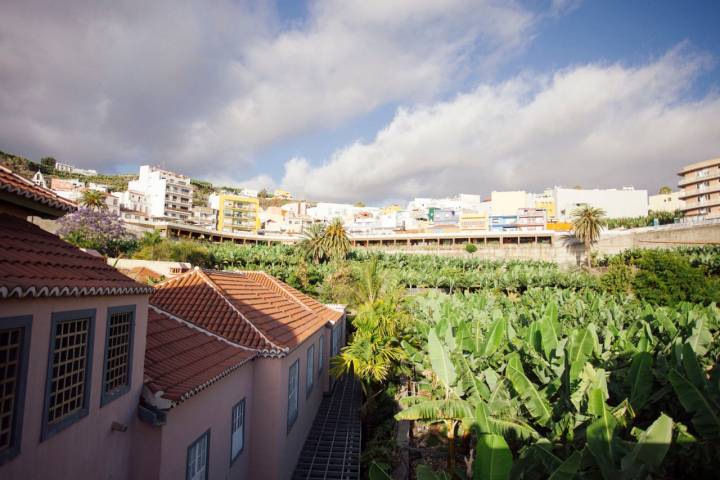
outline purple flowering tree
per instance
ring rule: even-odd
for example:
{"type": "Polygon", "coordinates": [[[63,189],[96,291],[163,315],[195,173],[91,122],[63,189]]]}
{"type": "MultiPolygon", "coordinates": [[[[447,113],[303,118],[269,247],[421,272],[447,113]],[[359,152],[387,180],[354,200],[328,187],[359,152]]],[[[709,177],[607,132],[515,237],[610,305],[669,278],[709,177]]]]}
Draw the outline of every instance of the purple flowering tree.
{"type": "Polygon", "coordinates": [[[105,210],[85,208],[81,208],[74,212],[66,215],[58,220],[60,227],[57,233],[65,240],[79,247],[94,249],[104,255],[111,256],[116,256],[122,253],[126,253],[135,248],[137,243],[127,231],[121,217],[105,210]]]}

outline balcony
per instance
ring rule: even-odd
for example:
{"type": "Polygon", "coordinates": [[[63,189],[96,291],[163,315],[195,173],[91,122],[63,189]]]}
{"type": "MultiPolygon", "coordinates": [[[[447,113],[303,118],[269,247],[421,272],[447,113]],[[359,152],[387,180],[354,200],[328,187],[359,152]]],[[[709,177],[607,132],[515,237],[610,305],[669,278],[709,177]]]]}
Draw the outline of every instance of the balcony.
{"type": "Polygon", "coordinates": [[[716,179],[720,179],[720,168],[714,168],[709,171],[707,175],[702,176],[695,174],[688,174],[682,177],[679,181],[677,186],[682,187],[693,184],[716,179]]]}
{"type": "Polygon", "coordinates": [[[720,206],[720,196],[707,200],[696,202],[686,202],[685,206],[681,210],[684,212],[701,208],[706,207],[711,207],[720,206]]]}
{"type": "Polygon", "coordinates": [[[700,195],[716,193],[720,192],[720,183],[712,185],[702,188],[699,187],[694,189],[684,189],[683,193],[679,195],[679,199],[686,199],[700,195]]]}

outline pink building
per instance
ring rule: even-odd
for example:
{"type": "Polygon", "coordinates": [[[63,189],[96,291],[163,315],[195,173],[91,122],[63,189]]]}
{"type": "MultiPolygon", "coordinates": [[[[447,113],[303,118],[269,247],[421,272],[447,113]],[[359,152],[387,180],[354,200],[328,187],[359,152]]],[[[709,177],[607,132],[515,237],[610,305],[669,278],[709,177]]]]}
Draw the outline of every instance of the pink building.
{"type": "Polygon", "coordinates": [[[129,478],[131,457],[131,430],[138,424],[137,407],[142,389],[147,304],[152,288],[134,282],[106,264],[103,259],[85,253],[27,221],[28,217],[54,218],[75,209],[75,205],[37,186],[30,186],[5,169],[0,169],[0,336],[0,479],[88,478],[129,478]]]}
{"type": "MultiPolygon", "coordinates": [[[[176,478],[184,468],[189,479],[253,478],[282,479],[290,478],[323,396],[330,388],[329,361],[344,342],[344,312],[324,305],[262,272],[222,272],[197,269],[158,285],[152,297],[146,366],[147,381],[143,401],[149,422],[140,430],[144,440],[142,451],[147,454],[141,464],[148,465],[160,458],[159,469],[152,478],[165,479],[176,478]],[[207,369],[204,362],[196,365],[197,375],[182,368],[183,374],[194,375],[190,380],[169,367],[159,368],[158,362],[168,361],[153,349],[153,322],[156,317],[166,322],[172,320],[188,330],[194,329],[212,338],[228,358],[215,369],[207,369]],[[172,373],[155,378],[152,371],[172,373]]],[[[192,354],[176,355],[166,346],[161,349],[180,365],[202,357],[192,354]]]]}
{"type": "Polygon", "coordinates": [[[75,209],[76,205],[0,167],[0,392],[0,476],[3,480],[56,478],[61,479],[286,479],[290,479],[323,397],[332,387],[328,366],[345,341],[345,310],[325,305],[262,272],[224,272],[194,269],[151,288],[127,278],[100,258],[81,251],[29,222],[34,217],[53,219],[75,209]]]}

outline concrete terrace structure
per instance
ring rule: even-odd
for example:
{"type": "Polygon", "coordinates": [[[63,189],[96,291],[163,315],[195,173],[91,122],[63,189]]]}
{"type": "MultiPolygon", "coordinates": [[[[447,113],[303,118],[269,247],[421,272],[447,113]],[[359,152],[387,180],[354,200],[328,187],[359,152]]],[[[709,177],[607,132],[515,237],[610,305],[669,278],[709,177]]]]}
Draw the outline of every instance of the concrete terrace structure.
{"type": "Polygon", "coordinates": [[[681,178],[678,183],[682,191],[680,198],[686,202],[681,210],[687,218],[695,220],[720,218],[720,157],[685,166],[678,174],[681,178]]]}

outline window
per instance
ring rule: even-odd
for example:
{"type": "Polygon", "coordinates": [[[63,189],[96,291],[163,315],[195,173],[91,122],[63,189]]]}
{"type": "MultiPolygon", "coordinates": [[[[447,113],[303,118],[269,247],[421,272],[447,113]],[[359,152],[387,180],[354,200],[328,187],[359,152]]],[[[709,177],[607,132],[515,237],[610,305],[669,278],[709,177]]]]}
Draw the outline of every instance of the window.
{"type": "Polygon", "coordinates": [[[291,366],[289,370],[288,391],[288,403],[287,426],[288,432],[295,422],[298,416],[298,396],[299,374],[299,358],[291,366]]]}
{"type": "Polygon", "coordinates": [[[131,382],[132,353],[134,329],[135,305],[121,307],[112,307],[108,309],[108,313],[103,374],[103,388],[101,398],[101,407],[129,391],[131,382]]]}
{"type": "Polygon", "coordinates": [[[245,405],[245,398],[238,403],[238,404],[233,407],[232,412],[231,437],[231,464],[242,451],[244,447],[244,427],[245,405]]]}
{"type": "Polygon", "coordinates": [[[20,450],[20,442],[22,430],[22,417],[27,371],[31,323],[32,317],[28,316],[4,318],[0,320],[1,327],[0,332],[0,465],[16,456],[20,450]]]}
{"type": "Polygon", "coordinates": [[[90,383],[92,368],[92,346],[94,330],[95,309],[55,313],[52,318],[45,401],[45,407],[42,440],[46,439],[88,414],[90,383]]]}
{"type": "Polygon", "coordinates": [[[187,457],[186,480],[206,480],[208,477],[208,464],[209,442],[210,431],[208,430],[203,434],[188,447],[187,457]]]}
{"type": "Polygon", "coordinates": [[[331,336],[331,356],[335,356],[339,353],[339,349],[340,325],[337,325],[333,328],[331,336]]]}
{"type": "Polygon", "coordinates": [[[307,355],[306,380],[306,397],[310,395],[314,386],[314,345],[312,345],[308,348],[307,355]]]}
{"type": "Polygon", "coordinates": [[[319,342],[318,357],[318,373],[319,375],[322,371],[324,366],[324,335],[321,335],[320,338],[319,342]]]}

